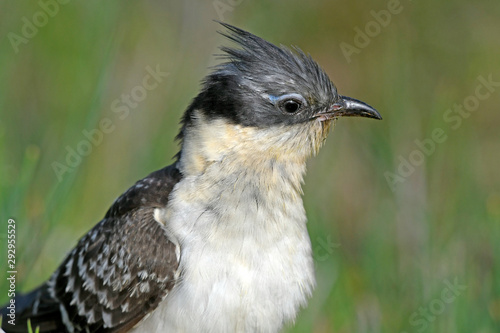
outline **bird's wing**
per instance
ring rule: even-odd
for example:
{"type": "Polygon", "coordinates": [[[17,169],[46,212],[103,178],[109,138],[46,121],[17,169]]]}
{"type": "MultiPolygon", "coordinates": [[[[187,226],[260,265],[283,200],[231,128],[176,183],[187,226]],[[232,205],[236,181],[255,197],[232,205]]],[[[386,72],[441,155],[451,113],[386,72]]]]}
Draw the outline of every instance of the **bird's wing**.
{"type": "Polygon", "coordinates": [[[19,297],[19,306],[24,308],[17,313],[15,327],[7,324],[5,315],[2,327],[8,332],[26,331],[26,320],[30,319],[33,328],[40,327],[40,332],[126,332],[157,307],[175,284],[179,262],[179,249],[175,240],[171,238],[162,224],[154,219],[154,209],[166,206],[170,192],[181,176],[175,165],[155,172],[138,182],[114,202],[102,221],[83,237],[65,259],[63,263],[46,283],[28,295],[19,297]]]}

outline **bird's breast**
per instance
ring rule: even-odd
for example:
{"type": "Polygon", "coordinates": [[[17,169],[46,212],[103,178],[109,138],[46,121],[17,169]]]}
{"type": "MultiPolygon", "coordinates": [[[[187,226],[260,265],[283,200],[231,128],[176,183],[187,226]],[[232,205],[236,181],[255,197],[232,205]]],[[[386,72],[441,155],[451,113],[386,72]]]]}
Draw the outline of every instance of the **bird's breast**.
{"type": "Polygon", "coordinates": [[[207,332],[277,332],[284,323],[293,320],[299,308],[305,305],[314,285],[314,277],[310,241],[307,233],[305,213],[300,195],[294,184],[276,184],[281,181],[269,180],[266,187],[261,177],[256,178],[247,172],[227,173],[218,179],[210,171],[197,177],[185,177],[174,189],[168,206],[159,215],[180,244],[180,281],[154,315],[162,316],[166,331],[207,332]]]}

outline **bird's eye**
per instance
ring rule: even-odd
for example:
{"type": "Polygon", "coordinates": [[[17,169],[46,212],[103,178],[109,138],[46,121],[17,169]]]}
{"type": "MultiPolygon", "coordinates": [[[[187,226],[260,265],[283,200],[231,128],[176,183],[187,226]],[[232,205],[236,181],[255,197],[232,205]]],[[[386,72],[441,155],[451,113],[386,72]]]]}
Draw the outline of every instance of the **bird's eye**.
{"type": "Polygon", "coordinates": [[[306,100],[302,95],[295,93],[291,93],[278,96],[268,95],[271,102],[284,113],[289,114],[293,114],[297,113],[303,109],[307,104],[306,100]]]}
{"type": "Polygon", "coordinates": [[[300,108],[302,104],[298,101],[293,99],[289,99],[284,101],[281,103],[281,109],[286,112],[289,113],[293,113],[297,112],[300,108]]]}

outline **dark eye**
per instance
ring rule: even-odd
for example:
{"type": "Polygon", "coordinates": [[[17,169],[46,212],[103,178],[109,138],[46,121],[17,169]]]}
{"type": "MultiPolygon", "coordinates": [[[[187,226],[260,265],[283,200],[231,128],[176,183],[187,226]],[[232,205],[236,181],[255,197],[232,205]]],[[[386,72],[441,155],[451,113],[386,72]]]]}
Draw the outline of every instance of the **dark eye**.
{"type": "Polygon", "coordinates": [[[285,94],[280,96],[268,95],[269,100],[278,108],[283,112],[289,114],[293,114],[297,113],[303,109],[308,106],[306,99],[302,95],[295,93],[285,94]]]}
{"type": "Polygon", "coordinates": [[[290,113],[294,113],[298,111],[301,107],[302,106],[301,102],[298,101],[293,99],[289,99],[284,101],[283,101],[280,106],[281,109],[285,112],[290,113]]]}

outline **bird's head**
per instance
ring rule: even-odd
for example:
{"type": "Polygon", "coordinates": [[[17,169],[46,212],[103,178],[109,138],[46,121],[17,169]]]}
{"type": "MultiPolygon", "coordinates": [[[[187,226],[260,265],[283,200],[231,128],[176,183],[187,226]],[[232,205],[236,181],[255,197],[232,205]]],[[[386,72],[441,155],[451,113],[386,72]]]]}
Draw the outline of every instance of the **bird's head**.
{"type": "Polygon", "coordinates": [[[221,23],[228,31],[221,34],[238,44],[237,48],[223,47],[225,62],[219,65],[204,80],[202,90],[185,113],[183,120],[183,127],[179,136],[183,141],[183,151],[190,132],[199,138],[197,145],[204,145],[199,140],[214,141],[208,145],[222,154],[231,150],[244,154],[273,158],[288,158],[304,160],[317,151],[326,138],[332,123],[340,116],[357,116],[381,119],[380,114],[372,107],[355,99],[339,95],[335,86],[321,67],[309,56],[297,48],[290,49],[276,46],[250,33],[225,23],[221,23]]]}

